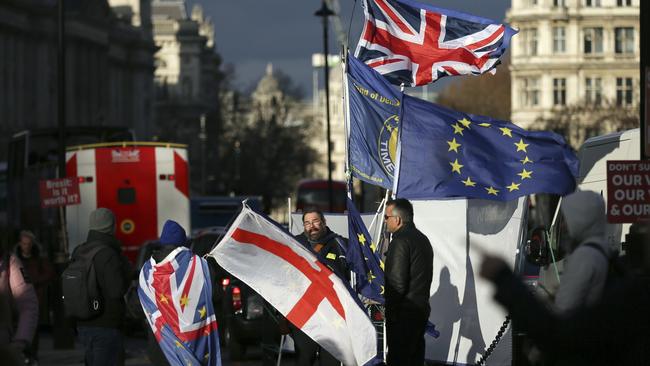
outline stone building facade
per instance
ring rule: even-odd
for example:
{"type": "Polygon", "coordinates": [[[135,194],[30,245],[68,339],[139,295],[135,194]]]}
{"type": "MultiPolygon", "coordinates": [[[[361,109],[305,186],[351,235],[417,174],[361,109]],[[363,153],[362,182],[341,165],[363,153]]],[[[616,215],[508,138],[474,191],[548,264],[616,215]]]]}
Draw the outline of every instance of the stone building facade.
{"type": "MultiPolygon", "coordinates": [[[[132,128],[137,135],[147,137],[152,130],[153,110],[153,55],[155,48],[152,40],[143,29],[119,18],[112,10],[107,0],[88,0],[76,2],[68,2],[65,10],[65,35],[66,65],[65,96],[66,126],[127,126],[132,128]]],[[[45,0],[3,0],[0,4],[0,91],[0,146],[5,146],[13,133],[27,129],[54,127],[58,126],[57,2],[45,0]]],[[[0,149],[0,161],[6,158],[6,149],[0,149]]]]}
{"type": "Polygon", "coordinates": [[[511,49],[511,75],[512,121],[524,128],[543,128],[545,123],[569,111],[576,114],[575,118],[562,118],[564,126],[554,126],[568,137],[574,147],[579,146],[587,137],[613,131],[623,127],[613,117],[607,118],[594,117],[590,112],[600,114],[603,108],[620,110],[625,114],[639,105],[639,64],[640,60],[639,37],[639,0],[513,0],[505,19],[520,32],[514,37],[511,49]]]}

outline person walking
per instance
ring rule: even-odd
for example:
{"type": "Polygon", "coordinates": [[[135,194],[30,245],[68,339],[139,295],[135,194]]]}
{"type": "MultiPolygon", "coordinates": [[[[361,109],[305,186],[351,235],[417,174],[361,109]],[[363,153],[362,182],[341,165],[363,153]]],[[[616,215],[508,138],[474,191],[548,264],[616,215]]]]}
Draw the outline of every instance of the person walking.
{"type": "Polygon", "coordinates": [[[73,259],[100,246],[102,247],[92,259],[99,291],[103,300],[103,311],[98,316],[88,320],[77,320],[78,335],[85,348],[85,364],[89,366],[110,366],[122,363],[124,354],[122,328],[125,316],[124,296],[127,290],[131,276],[129,263],[121,252],[121,245],[114,235],[115,227],[115,218],[112,212],[106,208],[98,208],[91,213],[89,219],[89,229],[86,242],[75,249],[72,255],[73,259]]]}
{"type": "MultiPolygon", "coordinates": [[[[47,320],[49,307],[47,301],[47,292],[49,284],[55,276],[53,268],[47,257],[41,254],[41,248],[36,241],[35,235],[30,230],[24,230],[20,232],[19,241],[16,245],[14,254],[20,259],[35,289],[38,301],[39,309],[39,319],[37,324],[43,323],[47,320]]],[[[36,330],[33,339],[25,351],[25,355],[29,364],[38,364],[39,333],[36,330]]]]}
{"type": "Polygon", "coordinates": [[[424,364],[425,343],[424,339],[425,329],[430,312],[429,297],[433,273],[433,250],[428,238],[417,229],[413,222],[413,207],[406,198],[387,201],[384,218],[387,229],[392,235],[392,239],[389,244],[385,264],[385,274],[386,288],[385,295],[387,338],[388,347],[387,362],[388,366],[420,366],[424,364]]]}
{"type": "MultiPolygon", "coordinates": [[[[325,265],[342,279],[349,282],[350,273],[345,256],[345,252],[347,248],[347,240],[331,230],[327,226],[325,218],[322,212],[317,210],[308,210],[303,213],[302,219],[304,231],[295,237],[300,243],[315,254],[316,254],[320,262],[325,265]]],[[[289,328],[296,347],[297,356],[296,361],[296,366],[312,366],[318,358],[320,366],[339,366],[341,362],[319,345],[307,335],[299,329],[291,324],[289,324],[289,328]]]]}
{"type": "Polygon", "coordinates": [[[570,254],[565,260],[565,264],[559,287],[555,297],[555,309],[560,313],[567,313],[588,305],[592,305],[600,299],[607,279],[609,264],[612,253],[606,242],[606,213],[604,200],[600,194],[592,191],[578,191],[563,198],[561,205],[561,210],[568,234],[569,240],[565,241],[565,250],[570,254]]]}
{"type": "Polygon", "coordinates": [[[38,321],[38,302],[35,290],[20,260],[8,250],[0,245],[0,359],[3,365],[24,365],[25,361],[24,353],[34,337],[38,321]],[[14,313],[18,313],[18,319],[13,319],[14,313]]]}

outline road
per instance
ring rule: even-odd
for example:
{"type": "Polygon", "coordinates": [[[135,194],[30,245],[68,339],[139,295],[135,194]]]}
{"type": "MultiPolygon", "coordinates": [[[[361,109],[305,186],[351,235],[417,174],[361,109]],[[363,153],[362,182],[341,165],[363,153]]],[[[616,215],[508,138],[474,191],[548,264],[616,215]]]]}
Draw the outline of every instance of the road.
{"type": "MultiPolygon", "coordinates": [[[[59,366],[63,365],[78,366],[83,366],[83,350],[82,345],[77,342],[74,349],[70,349],[62,350],[53,348],[53,339],[52,334],[48,331],[40,331],[40,350],[39,352],[40,358],[39,366],[59,366]]],[[[125,365],[130,366],[140,366],[151,365],[146,353],[146,339],[141,335],[139,336],[130,336],[126,339],[125,346],[126,358],[125,365]]],[[[248,347],[245,360],[239,361],[230,361],[226,346],[222,350],[222,366],[256,366],[260,365],[261,347],[248,347]]],[[[283,357],[282,365],[286,366],[293,365],[293,360],[289,357],[283,357]]]]}

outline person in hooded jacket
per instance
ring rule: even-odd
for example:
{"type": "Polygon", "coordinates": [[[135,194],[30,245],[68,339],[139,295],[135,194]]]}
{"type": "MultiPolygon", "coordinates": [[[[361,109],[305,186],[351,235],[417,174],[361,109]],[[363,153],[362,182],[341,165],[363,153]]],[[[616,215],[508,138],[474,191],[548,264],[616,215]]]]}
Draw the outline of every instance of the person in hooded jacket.
{"type": "Polygon", "coordinates": [[[98,316],[89,320],[77,320],[77,329],[80,340],[85,348],[85,365],[114,365],[123,363],[124,351],[122,329],[126,312],[124,298],[130,280],[132,276],[129,262],[122,253],[120,243],[114,235],[115,227],[115,218],[111,210],[105,208],[99,208],[91,212],[89,219],[89,229],[86,242],[76,248],[71,256],[75,257],[98,246],[104,247],[94,256],[93,261],[99,290],[103,300],[103,312],[98,316]]]}
{"type": "Polygon", "coordinates": [[[561,205],[561,210],[569,237],[565,249],[570,253],[565,260],[564,271],[560,279],[560,284],[554,300],[555,309],[559,313],[567,313],[588,305],[593,305],[600,299],[607,279],[611,251],[606,242],[606,217],[605,204],[601,195],[592,191],[578,191],[563,198],[561,205]]]}
{"type": "MultiPolygon", "coordinates": [[[[299,242],[308,249],[317,255],[319,261],[325,265],[343,280],[349,282],[350,275],[350,271],[346,261],[345,252],[347,248],[347,240],[331,230],[327,227],[325,218],[322,212],[315,210],[306,210],[302,216],[304,232],[295,237],[299,242]]],[[[297,366],[311,366],[318,357],[321,366],[339,366],[340,362],[303,332],[291,324],[288,324],[296,347],[296,352],[297,356],[296,363],[297,366]]]]}
{"type": "MultiPolygon", "coordinates": [[[[151,258],[157,263],[160,263],[166,259],[176,248],[187,244],[187,238],[185,230],[176,222],[172,220],[167,220],[164,224],[160,237],[160,247],[152,252],[151,258]]],[[[147,354],[152,364],[159,366],[163,366],[170,365],[166,358],[150,327],[147,324],[147,354]]]]}

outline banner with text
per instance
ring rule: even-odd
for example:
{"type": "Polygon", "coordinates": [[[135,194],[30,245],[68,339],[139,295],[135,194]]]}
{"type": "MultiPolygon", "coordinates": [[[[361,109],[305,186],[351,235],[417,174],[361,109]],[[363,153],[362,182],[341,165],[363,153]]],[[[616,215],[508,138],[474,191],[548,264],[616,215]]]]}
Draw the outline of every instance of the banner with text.
{"type": "Polygon", "coordinates": [[[650,219],[650,161],[631,160],[607,161],[607,202],[608,222],[613,223],[633,223],[642,220],[646,220],[650,219]]]}
{"type": "Polygon", "coordinates": [[[79,183],[77,177],[66,177],[68,178],[43,180],[40,181],[40,189],[41,207],[44,208],[81,204],[79,189],[79,183]]]}

